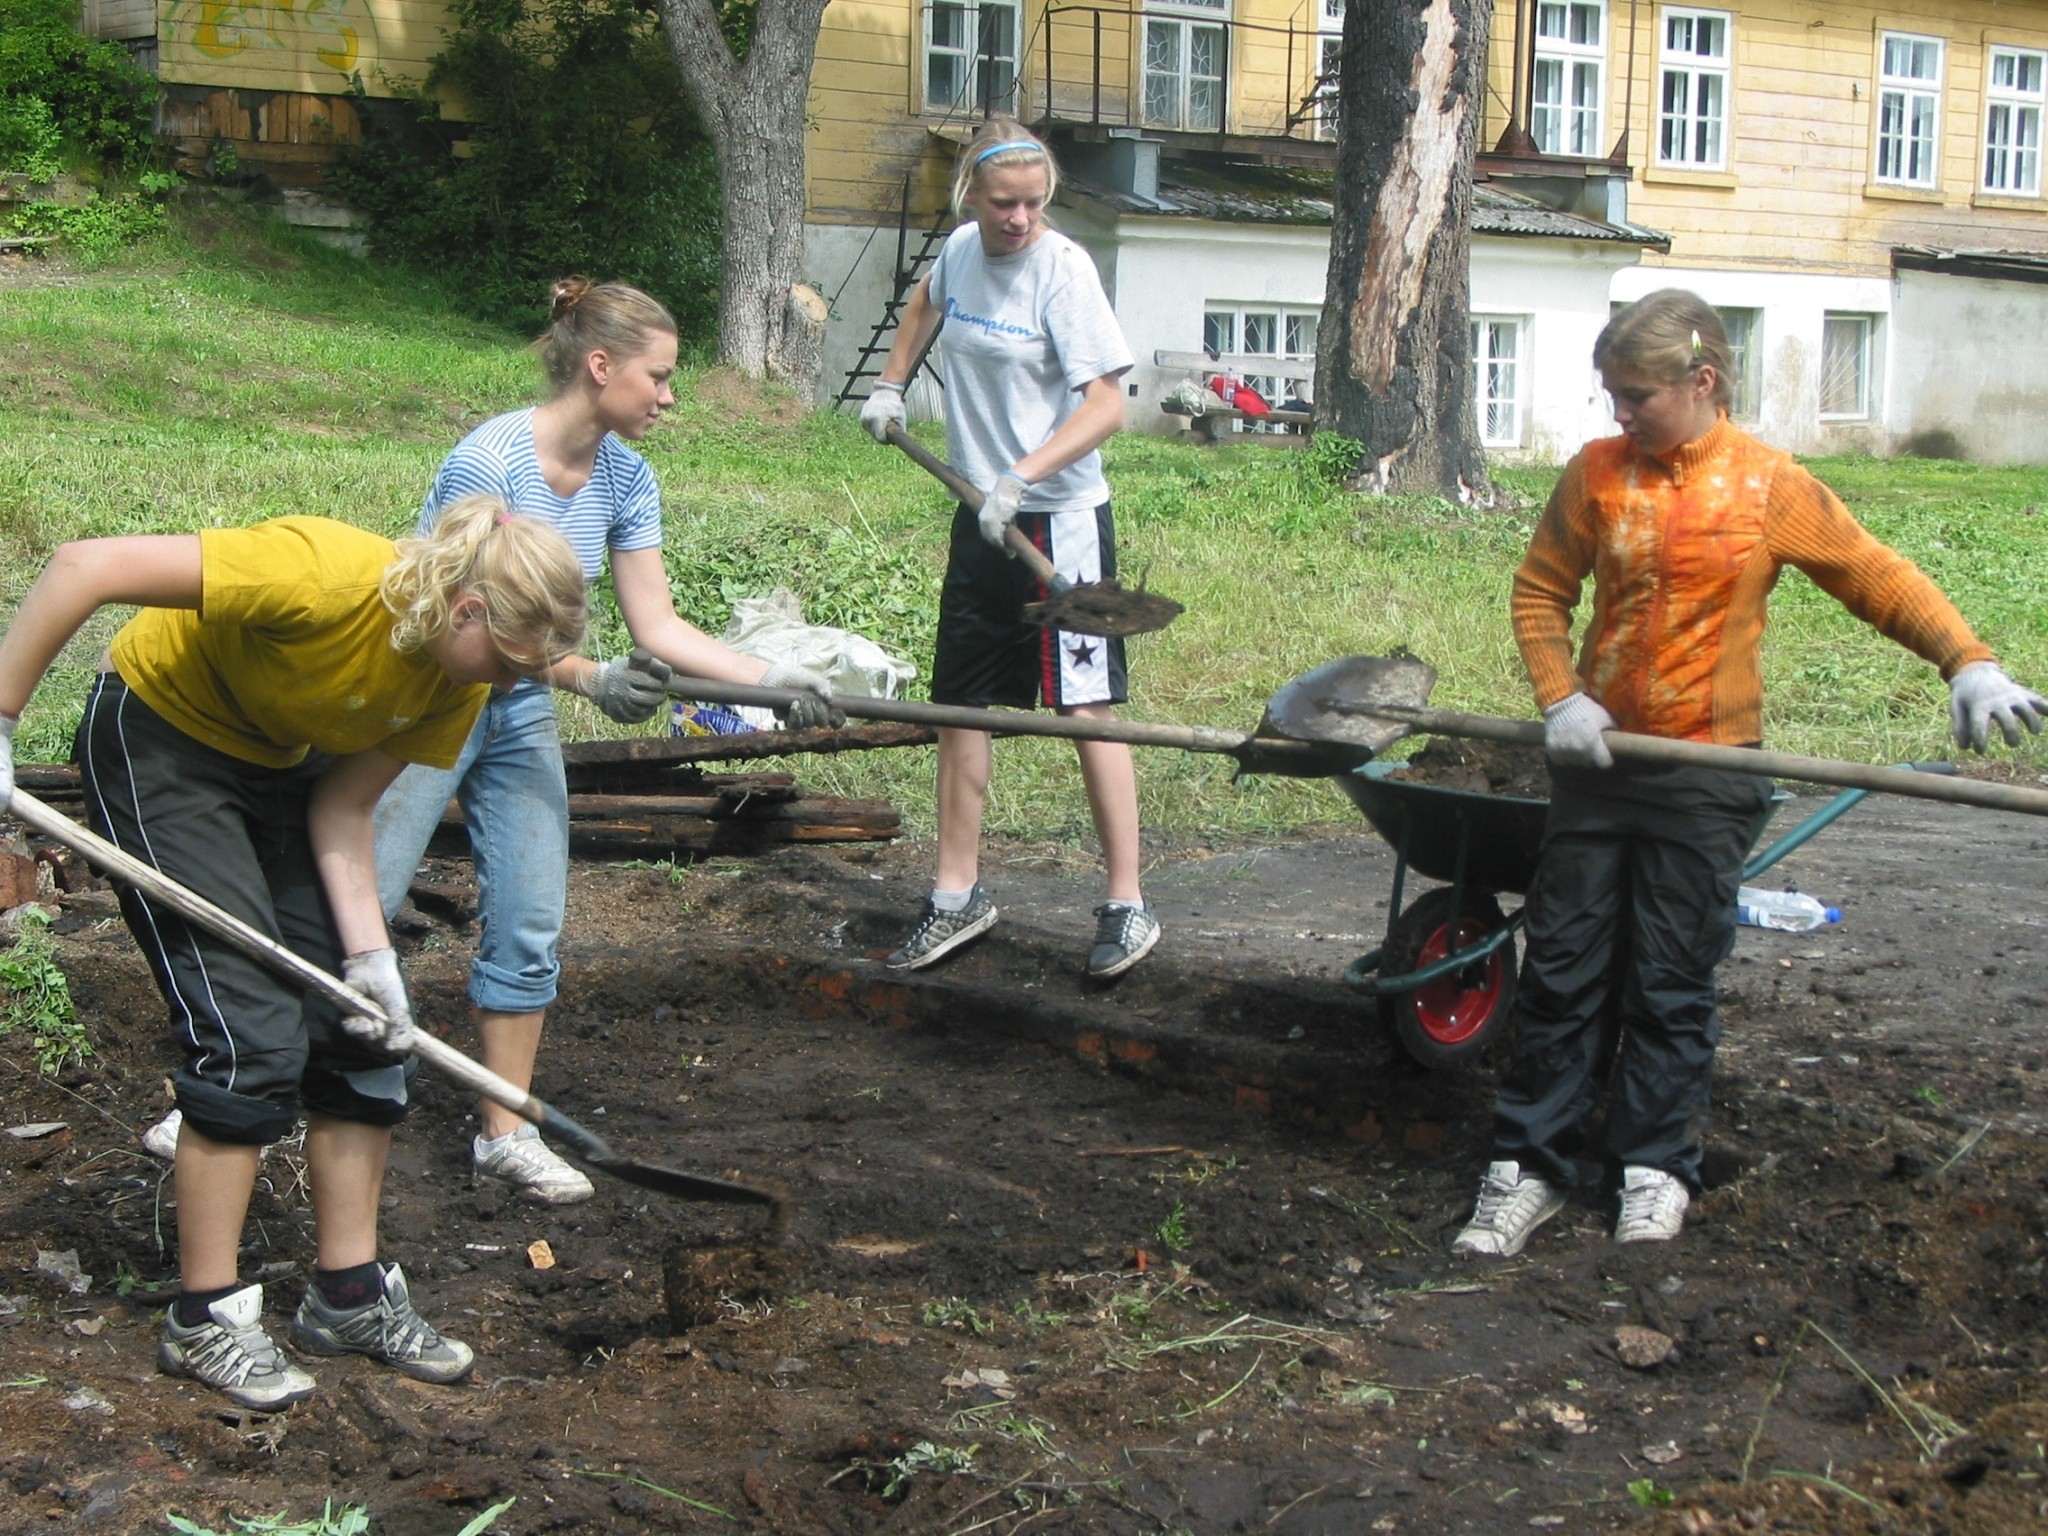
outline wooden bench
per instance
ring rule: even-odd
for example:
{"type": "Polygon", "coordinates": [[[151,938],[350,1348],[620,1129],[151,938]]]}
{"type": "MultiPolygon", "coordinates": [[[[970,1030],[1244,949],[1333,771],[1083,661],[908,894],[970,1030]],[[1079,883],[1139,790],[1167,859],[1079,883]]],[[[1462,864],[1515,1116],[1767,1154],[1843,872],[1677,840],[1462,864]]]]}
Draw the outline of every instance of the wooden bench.
{"type": "MultiPolygon", "coordinates": [[[[1263,416],[1252,416],[1233,407],[1215,405],[1198,415],[1171,398],[1161,402],[1162,412],[1188,419],[1182,436],[1190,441],[1213,442],[1223,440],[1299,444],[1307,439],[1313,421],[1312,412],[1274,408],[1263,416]],[[1273,424],[1301,429],[1282,433],[1236,433],[1227,430],[1227,424],[1236,421],[1273,424]]],[[[1316,366],[1313,358],[1288,359],[1249,354],[1211,355],[1205,352],[1183,352],[1160,349],[1154,352],[1155,367],[1185,371],[1204,382],[1214,374],[1233,372],[1286,380],[1312,380],[1316,366]]]]}

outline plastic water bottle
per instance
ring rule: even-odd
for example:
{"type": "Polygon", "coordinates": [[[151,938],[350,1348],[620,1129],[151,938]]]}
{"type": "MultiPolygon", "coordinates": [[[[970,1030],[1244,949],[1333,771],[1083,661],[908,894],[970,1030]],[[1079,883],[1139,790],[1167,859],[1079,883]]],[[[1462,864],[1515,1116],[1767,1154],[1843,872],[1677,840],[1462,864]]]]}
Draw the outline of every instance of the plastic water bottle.
{"type": "Polygon", "coordinates": [[[1738,921],[1745,925],[1781,931],[1801,932],[1840,922],[1841,909],[1825,905],[1812,896],[1789,890],[1768,890],[1743,886],[1739,888],[1737,902],[1738,921]]]}

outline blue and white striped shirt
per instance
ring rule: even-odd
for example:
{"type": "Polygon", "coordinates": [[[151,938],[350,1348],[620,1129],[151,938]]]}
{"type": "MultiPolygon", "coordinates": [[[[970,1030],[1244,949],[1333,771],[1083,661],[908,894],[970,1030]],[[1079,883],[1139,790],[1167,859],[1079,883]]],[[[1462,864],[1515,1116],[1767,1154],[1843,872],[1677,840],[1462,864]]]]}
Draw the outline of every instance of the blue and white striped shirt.
{"type": "Polygon", "coordinates": [[[576,552],[588,581],[597,579],[609,550],[629,551],[660,547],[663,540],[659,487],[643,459],[611,433],[602,438],[591,477],[573,497],[561,498],[548,486],[539,466],[532,428],[533,407],[492,418],[474,429],[452,450],[436,472],[417,524],[421,535],[430,532],[443,506],[470,494],[501,496],[516,513],[548,520],[558,528],[576,552]]]}

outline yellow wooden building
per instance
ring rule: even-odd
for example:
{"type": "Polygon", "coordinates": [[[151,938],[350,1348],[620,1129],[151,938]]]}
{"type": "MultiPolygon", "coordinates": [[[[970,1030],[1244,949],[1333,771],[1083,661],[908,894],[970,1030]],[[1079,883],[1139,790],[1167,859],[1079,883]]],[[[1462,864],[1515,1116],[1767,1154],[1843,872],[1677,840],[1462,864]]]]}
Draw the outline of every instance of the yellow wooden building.
{"type": "MultiPolygon", "coordinates": [[[[2043,198],[2042,127],[2048,104],[2048,0],[1927,0],[1920,15],[1853,0],[1738,0],[1727,6],[1612,0],[1498,0],[1490,55],[1473,257],[1474,365],[1486,440],[1503,450],[1561,454],[1602,424],[1585,350],[1611,305],[1671,282],[1695,288],[1723,309],[1744,356],[1740,409],[1766,435],[1793,448],[1893,448],[1950,434],[1977,457],[2042,458],[2048,441],[2032,427],[2048,397],[2048,350],[2030,344],[2048,321],[2048,198],[2043,198]]],[[[1096,256],[1140,360],[1133,424],[1162,425],[1153,404],[1184,375],[1169,360],[1206,346],[1271,364],[1276,382],[1303,371],[1321,298],[1344,0],[834,0],[825,15],[811,88],[809,278],[835,302],[826,392],[863,388],[861,352],[944,215],[945,190],[957,146],[986,113],[1011,110],[1047,134],[1071,174],[1059,221],[1096,256]]],[[[225,144],[285,185],[317,181],[319,164],[357,130],[351,94],[388,95],[423,78],[449,16],[442,0],[86,0],[87,29],[128,39],[165,81],[164,134],[193,164],[225,144]]]]}

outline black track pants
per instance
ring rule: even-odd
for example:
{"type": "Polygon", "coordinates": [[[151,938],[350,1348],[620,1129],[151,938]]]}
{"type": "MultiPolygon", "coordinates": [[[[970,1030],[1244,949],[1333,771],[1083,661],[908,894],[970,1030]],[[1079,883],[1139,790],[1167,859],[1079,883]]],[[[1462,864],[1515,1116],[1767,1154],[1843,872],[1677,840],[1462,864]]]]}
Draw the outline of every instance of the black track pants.
{"type": "Polygon", "coordinates": [[[1616,1007],[1622,1050],[1607,1113],[1606,1153],[1612,1164],[1659,1168],[1696,1189],[1719,1027],[1713,971],[1732,949],[1741,864],[1770,813],[1772,788],[1767,778],[1709,770],[1621,765],[1609,770],[1553,770],[1553,793],[1538,870],[1527,895],[1526,949],[1515,1005],[1515,1054],[1495,1104],[1495,1157],[1557,1182],[1576,1177],[1559,1143],[1592,1104],[1603,1011],[1616,1007]]]}

